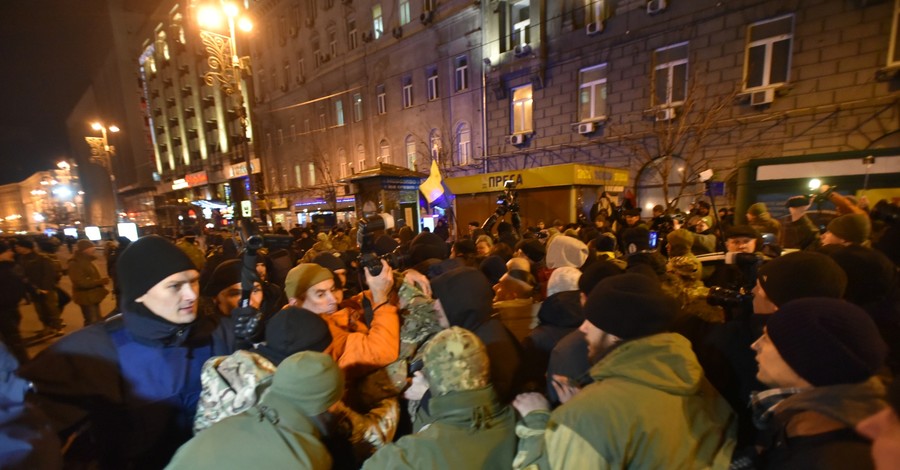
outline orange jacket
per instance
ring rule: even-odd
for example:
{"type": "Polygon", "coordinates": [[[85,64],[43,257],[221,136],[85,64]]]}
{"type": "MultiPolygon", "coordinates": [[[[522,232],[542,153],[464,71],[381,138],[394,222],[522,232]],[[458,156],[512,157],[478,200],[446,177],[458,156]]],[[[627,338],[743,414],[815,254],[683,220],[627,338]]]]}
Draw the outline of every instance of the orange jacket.
{"type": "Polygon", "coordinates": [[[348,377],[359,377],[389,364],[398,359],[400,339],[400,323],[397,307],[389,302],[378,306],[373,303],[374,313],[371,325],[367,327],[363,320],[364,312],[362,306],[363,294],[372,300],[370,291],[366,291],[343,302],[344,308],[332,314],[321,315],[328,325],[333,339],[331,344],[324,353],[331,355],[348,377]]]}

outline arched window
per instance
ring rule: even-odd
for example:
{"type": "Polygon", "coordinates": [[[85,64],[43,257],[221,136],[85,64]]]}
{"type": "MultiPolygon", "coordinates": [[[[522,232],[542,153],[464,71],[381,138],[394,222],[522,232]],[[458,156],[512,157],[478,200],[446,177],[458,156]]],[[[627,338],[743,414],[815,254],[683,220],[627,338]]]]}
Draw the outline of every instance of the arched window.
{"type": "Polygon", "coordinates": [[[407,167],[411,170],[415,171],[416,169],[417,152],[416,147],[416,143],[415,139],[413,135],[407,135],[405,142],[405,147],[406,161],[407,167]]]}
{"type": "Polygon", "coordinates": [[[338,151],[338,156],[339,172],[340,178],[346,178],[349,174],[348,163],[346,153],[343,147],[339,147],[337,153],[338,151]]]}
{"type": "Polygon", "coordinates": [[[455,140],[456,138],[456,147],[457,165],[466,165],[471,163],[471,132],[468,123],[462,122],[457,126],[455,140]]]}
{"type": "Polygon", "coordinates": [[[429,146],[431,158],[440,162],[441,153],[442,147],[440,131],[437,129],[432,129],[429,140],[429,146]]]}
{"type": "Polygon", "coordinates": [[[379,151],[378,162],[383,163],[391,163],[391,152],[390,145],[387,139],[382,139],[379,144],[379,151]]]}
{"type": "Polygon", "coordinates": [[[356,146],[357,160],[356,171],[359,172],[365,170],[367,166],[365,148],[364,150],[364,145],[360,144],[356,146]]]}

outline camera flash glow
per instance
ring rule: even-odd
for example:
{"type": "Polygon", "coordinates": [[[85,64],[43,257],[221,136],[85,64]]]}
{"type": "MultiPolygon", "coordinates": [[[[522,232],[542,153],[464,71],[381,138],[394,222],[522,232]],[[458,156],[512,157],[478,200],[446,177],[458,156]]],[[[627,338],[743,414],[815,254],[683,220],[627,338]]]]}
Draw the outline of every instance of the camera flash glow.
{"type": "Polygon", "coordinates": [[[819,188],[822,184],[820,180],[816,178],[810,180],[808,185],[809,189],[814,190],[819,188]]]}

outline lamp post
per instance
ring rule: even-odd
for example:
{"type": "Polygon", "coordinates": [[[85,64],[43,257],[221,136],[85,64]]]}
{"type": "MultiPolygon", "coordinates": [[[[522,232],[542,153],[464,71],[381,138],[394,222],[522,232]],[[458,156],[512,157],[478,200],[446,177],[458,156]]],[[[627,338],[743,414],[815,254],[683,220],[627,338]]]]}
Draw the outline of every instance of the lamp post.
{"type": "MultiPolygon", "coordinates": [[[[210,69],[204,76],[205,83],[210,86],[219,86],[227,97],[235,94],[236,102],[235,107],[241,127],[241,144],[249,184],[248,197],[251,207],[256,207],[256,186],[251,165],[251,155],[247,142],[249,133],[253,133],[242,89],[242,73],[249,70],[249,57],[240,57],[237,51],[236,28],[249,33],[254,26],[248,17],[242,16],[238,7],[233,3],[219,0],[218,5],[206,4],[199,9],[197,15],[201,39],[209,55],[207,62],[210,69]],[[222,29],[223,14],[227,23],[228,35],[220,34],[212,29],[222,29]]],[[[251,135],[250,140],[256,142],[251,135]]]]}
{"type": "Polygon", "coordinates": [[[93,130],[101,132],[101,138],[93,137],[85,137],[86,142],[91,146],[92,152],[92,162],[96,162],[106,169],[109,174],[116,216],[114,221],[118,223],[121,219],[121,208],[120,208],[115,176],[111,166],[111,158],[115,153],[115,147],[110,145],[108,138],[109,133],[116,133],[120,130],[115,124],[105,125],[100,122],[94,122],[90,124],[93,130]]]}

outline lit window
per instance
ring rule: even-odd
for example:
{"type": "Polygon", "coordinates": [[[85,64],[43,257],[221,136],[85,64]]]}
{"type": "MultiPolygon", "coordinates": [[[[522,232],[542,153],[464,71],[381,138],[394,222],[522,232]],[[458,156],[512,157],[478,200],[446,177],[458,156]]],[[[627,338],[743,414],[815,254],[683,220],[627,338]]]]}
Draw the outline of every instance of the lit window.
{"type": "Polygon", "coordinates": [[[403,79],[402,92],[402,104],[403,108],[408,108],[412,107],[413,103],[413,92],[412,77],[406,77],[403,79]]]}
{"type": "Polygon", "coordinates": [[[442,149],[442,145],[440,132],[436,129],[432,129],[429,140],[430,146],[431,156],[433,160],[440,162],[440,158],[442,149]]]}
{"type": "Polygon", "coordinates": [[[512,130],[513,134],[529,133],[533,131],[532,117],[533,99],[532,85],[531,84],[513,89],[512,110],[512,130]]]}
{"type": "Polygon", "coordinates": [[[308,168],[308,178],[309,186],[314,186],[316,183],[316,170],[314,162],[308,162],[307,166],[308,168]]]}
{"type": "Polygon", "coordinates": [[[302,182],[301,175],[302,173],[300,164],[295,164],[294,168],[295,176],[295,186],[299,188],[300,187],[302,187],[302,182]]]}
{"type": "Polygon", "coordinates": [[[410,22],[410,9],[409,0],[399,0],[400,24],[401,26],[406,24],[410,22]]]}
{"type": "Polygon", "coordinates": [[[468,81],[468,60],[466,56],[461,56],[456,59],[455,64],[455,91],[459,92],[468,89],[469,86],[468,81]]]}
{"type": "Polygon", "coordinates": [[[684,102],[687,91],[688,43],[684,42],[655,50],[653,55],[654,71],[653,83],[654,87],[653,94],[653,106],[668,107],[679,105],[684,102]]]}
{"type": "Polygon", "coordinates": [[[471,163],[471,132],[468,123],[461,123],[458,127],[456,132],[457,148],[458,165],[466,165],[471,163]]]}
{"type": "Polygon", "coordinates": [[[406,157],[407,163],[407,167],[411,170],[416,170],[416,158],[417,156],[415,139],[412,135],[408,135],[405,140],[406,157]]]}
{"type": "Polygon", "coordinates": [[[366,157],[364,148],[361,144],[357,146],[357,155],[358,171],[363,171],[366,167],[366,157]]]}
{"type": "Polygon", "coordinates": [[[335,118],[336,126],[342,126],[346,123],[344,121],[343,104],[342,100],[339,99],[334,102],[335,108],[335,118]]]}
{"type": "Polygon", "coordinates": [[[745,90],[768,87],[786,83],[789,79],[790,63],[793,34],[793,15],[787,15],[781,17],[753,24],[748,27],[744,74],[745,90]]]}
{"type": "Polygon", "coordinates": [[[592,23],[601,24],[611,16],[610,5],[607,0],[584,0],[586,19],[586,23],[592,23]]]}
{"type": "Polygon", "coordinates": [[[579,121],[589,121],[598,119],[606,116],[607,83],[607,68],[606,64],[603,64],[595,66],[581,69],[580,74],[579,103],[579,121]]]}
{"type": "Polygon", "coordinates": [[[340,147],[338,150],[339,170],[341,179],[348,176],[348,169],[349,163],[346,159],[346,153],[343,147],[340,147]]]}
{"type": "Polygon", "coordinates": [[[438,72],[436,68],[433,68],[428,71],[427,80],[427,96],[429,101],[433,101],[439,98],[438,72]]]}
{"type": "Polygon", "coordinates": [[[359,93],[355,93],[352,95],[353,111],[353,116],[354,122],[358,122],[362,120],[363,116],[362,101],[362,95],[359,93]]]}
{"type": "Polygon", "coordinates": [[[385,87],[383,84],[376,87],[376,97],[377,113],[380,115],[386,114],[386,98],[385,87]]]}
{"type": "Polygon", "coordinates": [[[384,31],[383,24],[382,9],[380,4],[375,4],[372,9],[373,21],[373,30],[374,38],[377,39],[381,37],[384,31]]]}

